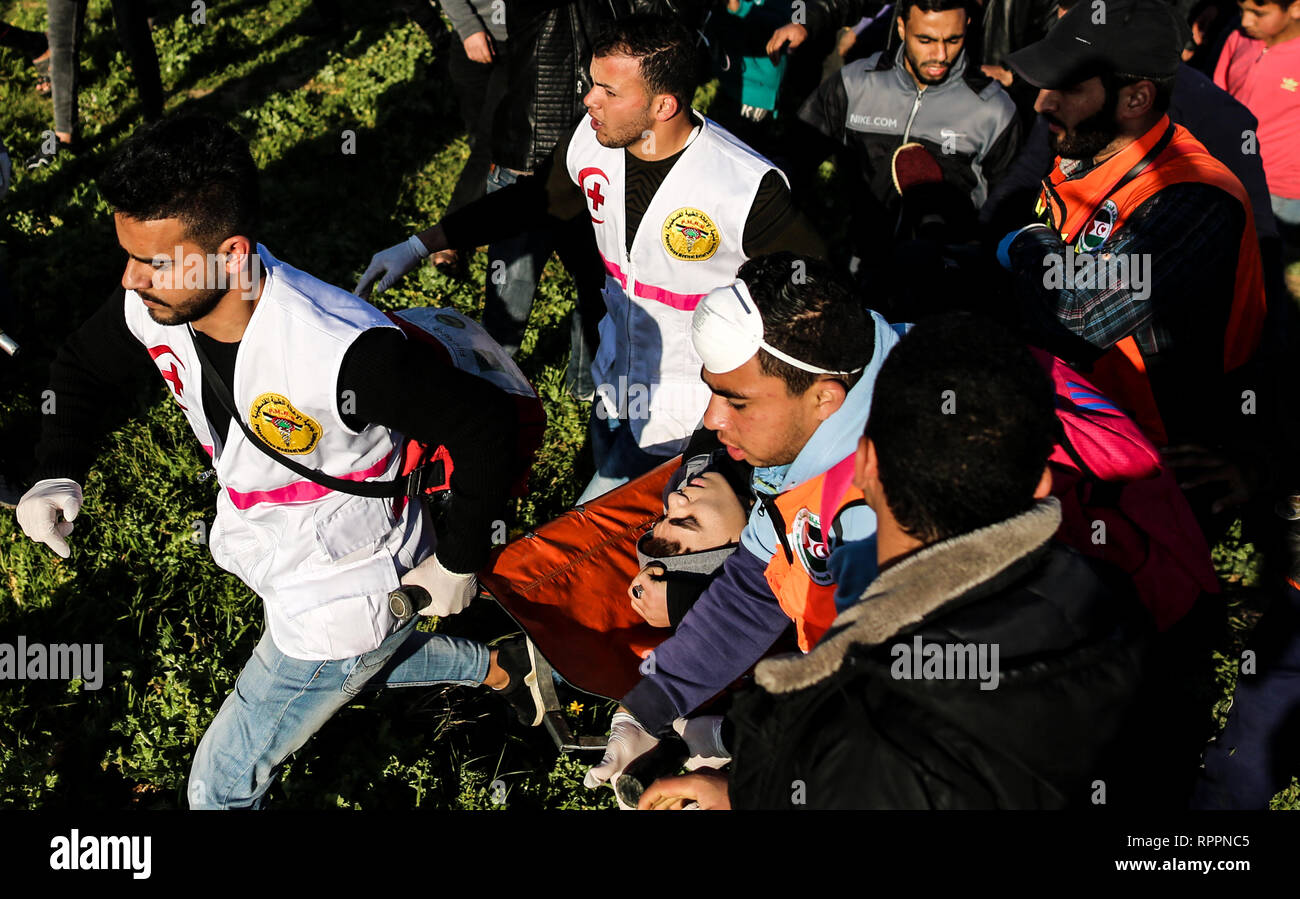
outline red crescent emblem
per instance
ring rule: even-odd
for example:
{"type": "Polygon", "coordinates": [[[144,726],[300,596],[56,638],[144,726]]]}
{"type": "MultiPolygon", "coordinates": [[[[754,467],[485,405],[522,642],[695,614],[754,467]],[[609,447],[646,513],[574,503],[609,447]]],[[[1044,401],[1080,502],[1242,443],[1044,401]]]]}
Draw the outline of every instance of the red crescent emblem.
{"type": "Polygon", "coordinates": [[[178,366],[183,369],[184,365],[174,351],[168,345],[159,345],[148,348],[148,352],[157,365],[164,380],[168,382],[181,409],[188,411],[186,406],[180,402],[184,389],[178,366]],[[163,362],[159,361],[162,356],[171,356],[173,361],[165,368],[163,362]]]}
{"type": "Polygon", "coordinates": [[[606,204],[608,198],[609,178],[599,167],[587,167],[580,170],[578,180],[580,186],[588,203],[592,224],[603,224],[605,219],[596,217],[601,207],[606,204]],[[587,185],[590,178],[591,184],[587,185]]]}

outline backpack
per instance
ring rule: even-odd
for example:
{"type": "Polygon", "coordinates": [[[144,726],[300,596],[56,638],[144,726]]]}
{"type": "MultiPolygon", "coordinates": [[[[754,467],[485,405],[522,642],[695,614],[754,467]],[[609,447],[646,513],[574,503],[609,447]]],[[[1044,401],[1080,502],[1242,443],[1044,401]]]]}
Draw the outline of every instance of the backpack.
{"type": "MultiPolygon", "coordinates": [[[[386,314],[408,337],[429,344],[437,350],[447,364],[489,381],[511,396],[516,405],[518,428],[511,496],[517,498],[527,495],[529,475],[534,457],[542,445],[546,423],[544,407],[534,388],[514,362],[479,323],[450,308],[418,307],[386,314]]],[[[448,489],[454,463],[444,446],[433,447],[411,440],[406,446],[402,476],[422,471],[429,472],[412,493],[425,495],[448,489]]]]}
{"type": "MultiPolygon", "coordinates": [[[[469,372],[496,385],[515,399],[519,425],[511,497],[525,496],[532,461],[543,440],[546,416],[539,396],[513,361],[477,322],[452,309],[422,307],[385,315],[409,337],[434,346],[447,365],[469,372]]],[[[338,478],[308,467],[269,448],[253,434],[238,412],[228,387],[221,380],[197,340],[193,345],[201,362],[203,379],[255,448],[303,478],[342,493],[364,497],[394,499],[393,512],[399,515],[409,498],[419,498],[429,506],[429,510],[435,517],[448,495],[454,462],[445,446],[432,447],[410,438],[403,448],[403,466],[398,477],[384,481],[356,481],[338,478]]]]}
{"type": "Polygon", "coordinates": [[[1061,501],[1063,521],[1056,538],[1086,556],[1112,564],[1131,576],[1139,598],[1153,616],[1159,630],[1165,631],[1188,611],[1202,592],[1216,594],[1220,589],[1205,539],[1189,505],[1159,452],[1126,413],[1082,376],[1046,351],[1030,349],[1053,383],[1057,415],[1064,433],[1048,461],[1053,475],[1052,494],[1061,501]]]}

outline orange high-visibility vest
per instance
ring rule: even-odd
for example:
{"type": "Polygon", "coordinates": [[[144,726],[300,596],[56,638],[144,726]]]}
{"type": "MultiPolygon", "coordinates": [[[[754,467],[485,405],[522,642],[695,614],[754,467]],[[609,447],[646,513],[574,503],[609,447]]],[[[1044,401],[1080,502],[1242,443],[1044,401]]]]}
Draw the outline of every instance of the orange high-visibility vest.
{"type": "MultiPolygon", "coordinates": [[[[1164,187],[1181,182],[1200,182],[1215,186],[1234,196],[1245,210],[1245,225],[1240,241],[1234,291],[1224,341],[1223,372],[1232,371],[1249,360],[1259,343],[1266,311],[1262,266],[1251,203],[1239,180],[1184,127],[1172,124],[1166,115],[1155,127],[1117,154],[1076,179],[1061,173],[1059,157],[1039,196],[1038,212],[1077,252],[1103,252],[1106,239],[1123,226],[1135,209],[1164,187]]],[[[1167,434],[1147,374],[1144,355],[1131,334],[1108,350],[1089,373],[1089,378],[1107,394],[1124,405],[1148,437],[1158,446],[1167,442],[1167,434]]]]}
{"type": "Polygon", "coordinates": [[[837,614],[834,601],[835,587],[828,564],[835,521],[840,512],[863,501],[863,493],[851,484],[855,456],[850,455],[827,471],[775,497],[770,503],[776,510],[773,523],[781,543],[765,571],[765,576],[782,609],[795,624],[798,643],[801,650],[808,652],[829,628],[837,614]]]}

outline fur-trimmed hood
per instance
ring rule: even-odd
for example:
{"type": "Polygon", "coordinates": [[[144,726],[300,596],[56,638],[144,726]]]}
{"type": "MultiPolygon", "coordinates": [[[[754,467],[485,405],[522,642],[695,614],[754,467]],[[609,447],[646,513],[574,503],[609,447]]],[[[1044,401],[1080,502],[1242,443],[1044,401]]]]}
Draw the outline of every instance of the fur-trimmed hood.
{"type": "Polygon", "coordinates": [[[809,654],[777,657],[758,664],[755,674],[757,684],[773,694],[794,692],[810,686],[838,672],[850,647],[857,645],[881,645],[901,631],[933,616],[939,609],[979,587],[1048,544],[1061,524],[1060,503],[1053,497],[1047,497],[1026,512],[996,524],[923,548],[882,572],[858,601],[839,615],[822,641],[809,654]]]}

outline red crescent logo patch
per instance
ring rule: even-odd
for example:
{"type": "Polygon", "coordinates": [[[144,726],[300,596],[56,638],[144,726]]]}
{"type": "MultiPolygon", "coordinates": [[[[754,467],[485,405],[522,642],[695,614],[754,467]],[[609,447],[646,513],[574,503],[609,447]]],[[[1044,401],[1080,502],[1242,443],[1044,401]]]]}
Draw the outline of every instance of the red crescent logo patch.
{"type": "Polygon", "coordinates": [[[587,167],[580,170],[578,180],[588,206],[591,220],[595,224],[604,224],[604,219],[603,207],[607,204],[609,195],[609,178],[599,167],[587,167]]]}

